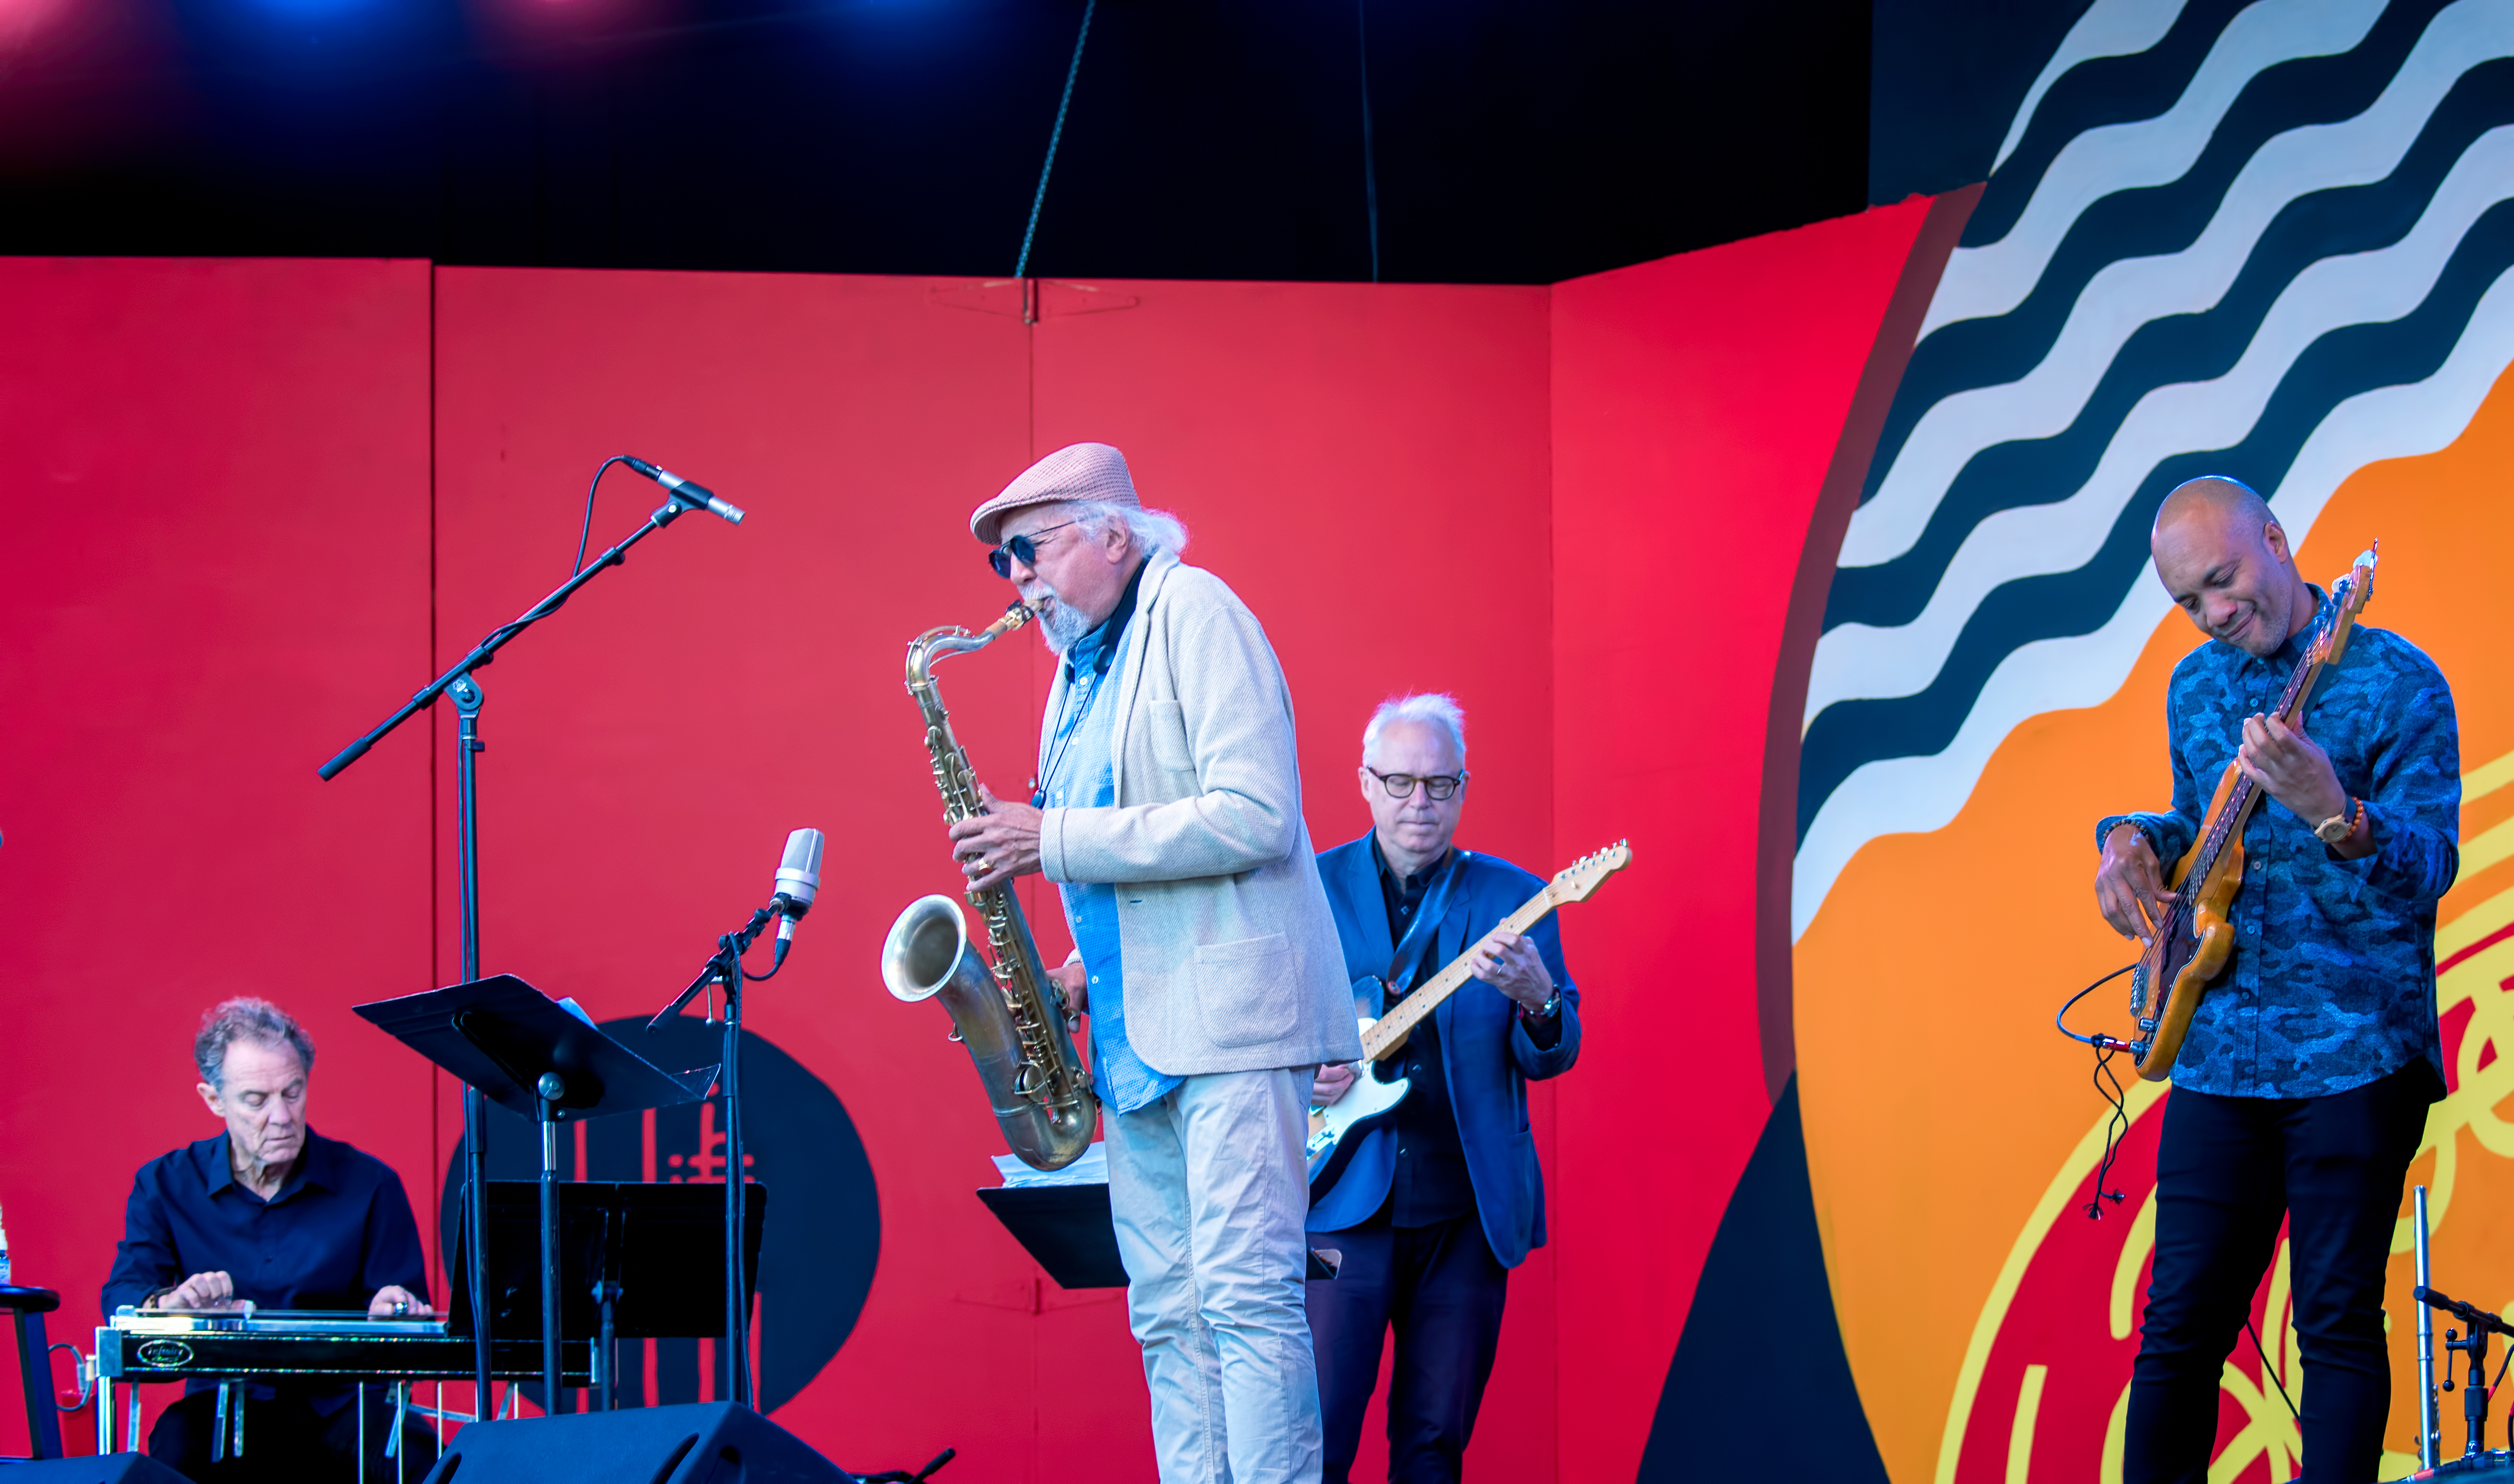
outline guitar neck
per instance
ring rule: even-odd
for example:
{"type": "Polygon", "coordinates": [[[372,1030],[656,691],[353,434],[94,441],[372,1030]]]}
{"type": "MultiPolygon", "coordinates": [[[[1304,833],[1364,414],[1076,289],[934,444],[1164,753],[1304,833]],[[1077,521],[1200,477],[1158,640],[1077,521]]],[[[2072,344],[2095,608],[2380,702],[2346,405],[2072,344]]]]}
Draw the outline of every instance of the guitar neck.
{"type": "MultiPolygon", "coordinates": [[[[1473,977],[1473,944],[1424,984],[1397,1001],[1363,1035],[1363,1061],[1377,1061],[1387,1055],[1390,1049],[1473,977]]],[[[1554,888],[1549,885],[1497,925],[1493,932],[1524,933],[1555,908],[1554,888]]]]}
{"type": "MultiPolygon", "coordinates": [[[[2204,822],[2202,840],[2205,847],[2188,878],[2195,886],[2206,877],[2230,840],[2240,836],[2262,794],[2248,775],[2239,779],[2215,817],[2204,822]]],[[[2327,662],[2319,644],[2312,646],[2292,673],[2274,713],[2285,726],[2295,727],[2327,662]]]]}

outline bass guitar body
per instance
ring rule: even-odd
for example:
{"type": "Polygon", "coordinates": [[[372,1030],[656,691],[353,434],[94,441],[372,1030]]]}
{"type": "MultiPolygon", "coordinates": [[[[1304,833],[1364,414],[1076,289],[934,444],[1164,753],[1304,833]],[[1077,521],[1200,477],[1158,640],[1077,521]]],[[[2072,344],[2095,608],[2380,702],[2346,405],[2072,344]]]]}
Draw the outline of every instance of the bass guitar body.
{"type": "MultiPolygon", "coordinates": [[[[2200,882],[2190,879],[2203,854],[2204,842],[2196,842],[2174,865],[2168,884],[2183,899],[2187,910],[2171,914],[2142,954],[2135,986],[2139,1022],[2153,1024],[2145,1050],[2133,1059],[2141,1078],[2153,1081],[2169,1076],[2191,1020],[2209,984],[2223,973],[2233,949],[2233,928],[2228,914],[2243,878],[2245,852],[2239,835],[2229,841],[2200,882]]],[[[2226,804],[2242,775],[2230,764],[2211,802],[2210,816],[2214,818],[2226,804]]]]}

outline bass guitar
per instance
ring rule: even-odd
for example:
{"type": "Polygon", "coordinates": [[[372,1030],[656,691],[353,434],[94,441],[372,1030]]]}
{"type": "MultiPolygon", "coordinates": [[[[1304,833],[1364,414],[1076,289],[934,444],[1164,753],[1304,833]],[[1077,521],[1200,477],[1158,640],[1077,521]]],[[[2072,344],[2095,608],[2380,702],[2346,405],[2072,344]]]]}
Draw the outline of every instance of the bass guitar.
{"type": "MultiPolygon", "coordinates": [[[[1364,1063],[1375,1063],[1399,1054],[1411,1030],[1474,977],[1474,949],[1499,932],[1523,934],[1560,905],[1584,901],[1608,878],[1631,862],[1629,842],[1621,842],[1574,862],[1475,944],[1443,967],[1427,983],[1405,995],[1381,1018],[1360,1020],[1364,1063]]],[[[1309,1175],[1315,1183],[1335,1159],[1338,1149],[1352,1135],[1387,1116],[1403,1099],[1410,1084],[1402,1078],[1382,1082],[1365,1073],[1334,1103],[1312,1109],[1307,1148],[1309,1175]]]]}
{"type": "MultiPolygon", "coordinates": [[[[2177,894],[2159,921],[2151,922],[2150,940],[2134,974],[2131,1006],[2138,1036],[2129,1044],[2139,1077],[2154,1082],[2168,1077],[2207,986],[2224,971],[2236,937],[2227,914],[2243,881],[2246,854],[2241,836],[2263,792],[2234,762],[2228,762],[2196,841],[2173,866],[2168,885],[2177,894]]],[[[2332,601],[2273,713],[2290,728],[2297,725],[2325,669],[2342,659],[2358,615],[2371,597],[2377,551],[2370,548],[2357,558],[2350,573],[2333,583],[2332,601]]]]}

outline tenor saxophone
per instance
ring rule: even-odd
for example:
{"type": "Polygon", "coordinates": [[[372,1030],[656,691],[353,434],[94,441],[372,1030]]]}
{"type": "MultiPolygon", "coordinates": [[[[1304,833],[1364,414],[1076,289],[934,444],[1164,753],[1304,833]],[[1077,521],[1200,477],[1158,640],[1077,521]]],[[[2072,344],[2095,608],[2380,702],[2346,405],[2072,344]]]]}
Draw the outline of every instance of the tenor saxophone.
{"type": "MultiPolygon", "coordinates": [[[[988,959],[976,954],[960,904],[939,893],[914,901],[894,922],[882,949],[882,973],[889,992],[906,1003],[939,997],[955,1024],[953,1036],[967,1049],[1011,1150],[1028,1165],[1052,1172],[1075,1161],[1092,1143],[1099,1107],[1068,1028],[1069,1011],[1064,995],[1046,972],[1018,901],[1008,885],[967,893],[986,929],[988,959]]],[[[934,779],[952,822],[984,813],[974,768],[953,731],[930,670],[941,659],[981,649],[1035,618],[1034,610],[1017,601],[986,630],[974,634],[959,626],[937,627],[917,637],[907,650],[907,687],[921,710],[934,779]]]]}

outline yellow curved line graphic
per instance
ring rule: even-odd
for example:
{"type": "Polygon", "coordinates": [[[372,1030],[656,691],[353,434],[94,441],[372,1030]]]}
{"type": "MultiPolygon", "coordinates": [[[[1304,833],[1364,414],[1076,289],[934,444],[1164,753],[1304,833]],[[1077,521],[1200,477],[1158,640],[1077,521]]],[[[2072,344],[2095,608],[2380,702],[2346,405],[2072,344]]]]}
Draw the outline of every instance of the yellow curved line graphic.
{"type": "MultiPolygon", "coordinates": [[[[1966,1428],[1993,1343],[2035,1252],[2058,1216],[2071,1206],[2078,1187],[2091,1173],[2101,1155],[2105,1123],[2112,1117],[2109,1107],[2089,1127],[2048,1185],[2009,1252],[1971,1333],[1949,1409],[1935,1474],[1936,1484],[1953,1484],[1966,1428]]],[[[2130,1079],[2124,1103],[2133,1122],[2163,1096],[2167,1084],[2130,1079]]]]}

